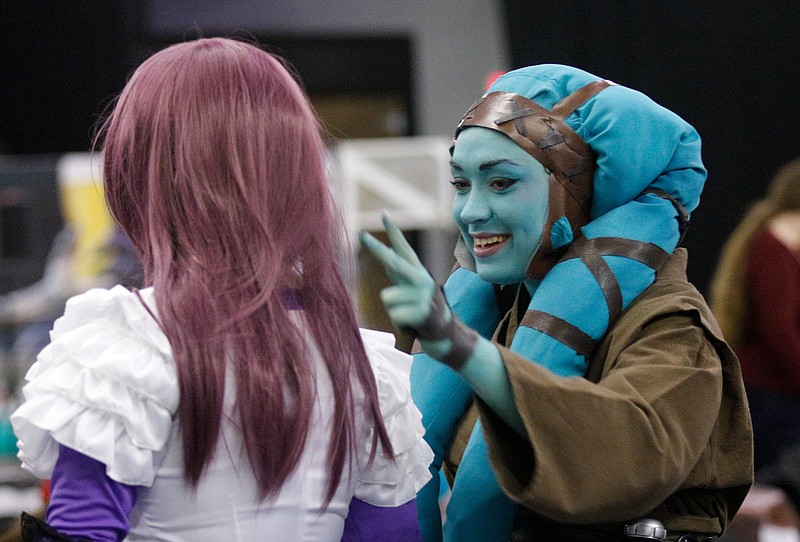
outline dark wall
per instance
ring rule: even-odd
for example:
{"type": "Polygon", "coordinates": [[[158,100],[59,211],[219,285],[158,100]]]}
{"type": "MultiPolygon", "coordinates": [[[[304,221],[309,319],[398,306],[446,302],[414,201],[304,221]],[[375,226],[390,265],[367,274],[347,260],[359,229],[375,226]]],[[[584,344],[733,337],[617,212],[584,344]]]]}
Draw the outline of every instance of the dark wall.
{"type": "MultiPolygon", "coordinates": [[[[196,28],[174,36],[157,36],[148,26],[149,0],[70,0],[66,3],[41,0],[1,0],[0,5],[0,293],[19,288],[39,279],[52,241],[61,224],[56,177],[56,160],[62,153],[90,151],[96,123],[124,85],[130,73],[151,54],[169,44],[199,37],[196,28]]],[[[208,29],[199,33],[205,36],[222,35],[256,39],[273,51],[287,58],[298,72],[306,89],[346,117],[350,111],[334,101],[337,96],[356,94],[361,98],[396,97],[407,120],[404,135],[413,133],[412,66],[411,40],[408,36],[294,37],[261,36],[250,32],[208,29]]],[[[366,122],[365,108],[359,106],[354,115],[362,125],[366,122]]]]}
{"type": "Polygon", "coordinates": [[[149,55],[171,43],[203,36],[222,35],[253,39],[289,60],[297,70],[309,93],[326,96],[347,93],[360,93],[369,96],[394,92],[399,96],[408,116],[407,133],[414,133],[413,118],[411,44],[409,36],[401,35],[320,37],[316,36],[267,36],[255,31],[233,30],[220,23],[201,30],[191,28],[174,36],[155,35],[148,23],[150,0],[71,0],[67,2],[51,2],[44,0],[5,0],[0,3],[0,154],[58,153],[89,150],[95,125],[105,108],[122,88],[129,74],[149,55]]]}
{"type": "Polygon", "coordinates": [[[47,256],[62,222],[57,183],[57,160],[62,153],[87,151],[91,148],[94,126],[104,108],[122,87],[136,59],[136,48],[142,17],[141,0],[71,0],[67,2],[52,2],[40,0],[8,0],[0,2],[0,294],[23,287],[41,278],[47,256]]]}
{"type": "Polygon", "coordinates": [[[696,2],[676,1],[672,2],[594,1],[531,2],[527,0],[504,0],[513,67],[552,62],[572,65],[638,90],[677,113],[696,127],[703,140],[703,156],[709,175],[699,208],[695,212],[684,244],[690,251],[689,277],[705,293],[722,244],[750,203],[764,194],[766,185],[781,164],[800,155],[800,68],[800,13],[795,2],[779,1],[756,3],[741,0],[696,2]]]}
{"type": "Polygon", "coordinates": [[[55,153],[90,150],[93,125],[104,106],[122,87],[134,60],[132,56],[133,46],[141,29],[142,2],[138,0],[71,0],[67,2],[52,2],[40,0],[4,0],[0,5],[0,154],[22,154],[55,153]]]}

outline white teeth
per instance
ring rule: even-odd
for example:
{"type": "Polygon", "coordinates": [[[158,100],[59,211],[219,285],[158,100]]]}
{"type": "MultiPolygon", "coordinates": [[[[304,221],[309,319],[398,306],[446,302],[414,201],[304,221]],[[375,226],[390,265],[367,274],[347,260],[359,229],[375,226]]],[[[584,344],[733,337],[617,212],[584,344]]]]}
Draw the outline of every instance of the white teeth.
{"type": "Polygon", "coordinates": [[[509,236],[507,235],[503,235],[499,236],[494,236],[486,238],[474,238],[474,246],[481,247],[501,242],[505,241],[509,236]]]}

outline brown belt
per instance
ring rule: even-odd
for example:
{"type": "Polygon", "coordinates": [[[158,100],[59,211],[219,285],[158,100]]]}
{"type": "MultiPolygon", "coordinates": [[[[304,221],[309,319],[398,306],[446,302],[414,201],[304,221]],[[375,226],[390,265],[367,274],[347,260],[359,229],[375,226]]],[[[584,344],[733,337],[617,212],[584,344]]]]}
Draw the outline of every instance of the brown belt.
{"type": "MultiPolygon", "coordinates": [[[[617,535],[612,533],[592,531],[576,527],[553,524],[540,523],[518,519],[514,523],[509,542],[629,542],[636,540],[646,541],[648,539],[636,538],[629,538],[621,533],[617,535]]],[[[715,536],[688,534],[682,534],[677,542],[713,542],[719,539],[715,536]]]]}
{"type": "Polygon", "coordinates": [[[539,523],[517,519],[514,523],[509,542],[540,542],[544,541],[573,542],[625,542],[625,537],[621,534],[617,536],[607,533],[600,533],[574,527],[552,524],[539,523]]]}

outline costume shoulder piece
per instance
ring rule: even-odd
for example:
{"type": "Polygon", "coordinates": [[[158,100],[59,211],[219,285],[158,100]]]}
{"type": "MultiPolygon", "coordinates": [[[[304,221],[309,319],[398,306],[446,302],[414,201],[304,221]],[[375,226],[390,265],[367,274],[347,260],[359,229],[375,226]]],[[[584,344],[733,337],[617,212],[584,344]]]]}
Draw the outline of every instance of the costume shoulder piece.
{"type": "Polygon", "coordinates": [[[59,444],[69,447],[105,464],[109,477],[119,482],[134,485],[151,485],[155,475],[153,454],[163,448],[170,435],[179,400],[177,377],[169,342],[143,303],[152,303],[152,290],[143,290],[141,299],[123,287],[117,286],[109,290],[95,289],[69,299],[64,315],[55,322],[50,343],[40,354],[26,376],[27,383],[23,389],[25,402],[11,417],[20,450],[18,455],[26,469],[43,478],[50,476],[58,456],[59,444]]]}
{"type": "MultiPolygon", "coordinates": [[[[431,477],[428,468],[433,459],[433,452],[423,438],[422,416],[411,397],[409,377],[412,357],[394,348],[395,338],[390,334],[361,328],[361,336],[375,375],[381,412],[395,455],[394,461],[387,458],[379,449],[371,465],[364,465],[358,480],[355,496],[361,500],[376,506],[398,506],[412,500],[431,477]]],[[[366,458],[372,443],[372,432],[366,442],[366,458]]]]}

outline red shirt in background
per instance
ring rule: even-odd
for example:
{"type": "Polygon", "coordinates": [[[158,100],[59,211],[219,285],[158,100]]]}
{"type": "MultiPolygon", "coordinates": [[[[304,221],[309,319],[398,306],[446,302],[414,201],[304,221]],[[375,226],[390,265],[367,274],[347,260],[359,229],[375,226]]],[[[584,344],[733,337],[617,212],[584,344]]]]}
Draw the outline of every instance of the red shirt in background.
{"type": "Polygon", "coordinates": [[[744,342],[735,350],[740,360],[745,384],[753,388],[800,396],[800,264],[799,255],[793,252],[765,227],[756,237],[751,245],[747,261],[748,316],[745,325],[744,342]]]}

